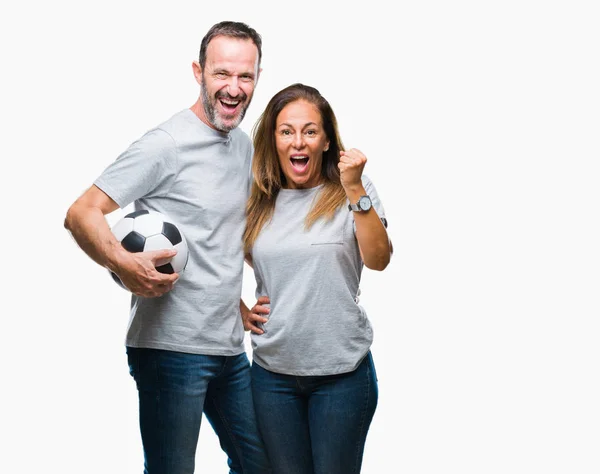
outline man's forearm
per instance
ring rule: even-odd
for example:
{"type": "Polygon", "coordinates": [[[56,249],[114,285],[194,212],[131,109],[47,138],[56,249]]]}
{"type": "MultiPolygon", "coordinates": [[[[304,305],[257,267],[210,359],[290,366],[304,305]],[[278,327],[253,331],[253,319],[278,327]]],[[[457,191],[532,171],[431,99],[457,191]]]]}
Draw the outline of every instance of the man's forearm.
{"type": "Polygon", "coordinates": [[[93,260],[100,265],[113,271],[117,268],[118,254],[124,250],[112,233],[101,210],[97,208],[85,207],[75,204],[69,209],[64,224],[66,229],[68,229],[76,242],[83,251],[93,260]]]}

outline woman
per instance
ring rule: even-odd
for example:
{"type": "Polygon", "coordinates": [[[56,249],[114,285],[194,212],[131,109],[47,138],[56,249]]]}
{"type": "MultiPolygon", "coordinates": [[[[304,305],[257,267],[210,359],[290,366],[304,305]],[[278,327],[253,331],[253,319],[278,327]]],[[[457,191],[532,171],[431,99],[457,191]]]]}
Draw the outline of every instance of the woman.
{"type": "Polygon", "coordinates": [[[383,270],[390,261],[391,247],[387,234],[383,209],[372,182],[362,174],[367,158],[357,149],[344,151],[332,108],[315,88],[295,83],[277,93],[271,100],[253,130],[255,152],[253,160],[254,183],[247,207],[247,225],[244,236],[245,249],[257,282],[257,304],[244,315],[244,327],[252,332],[253,363],[252,374],[253,394],[259,427],[276,474],[350,474],[360,472],[367,432],[377,405],[377,381],[370,349],[373,337],[371,326],[362,307],[357,304],[362,263],[373,270],[383,270]]]}

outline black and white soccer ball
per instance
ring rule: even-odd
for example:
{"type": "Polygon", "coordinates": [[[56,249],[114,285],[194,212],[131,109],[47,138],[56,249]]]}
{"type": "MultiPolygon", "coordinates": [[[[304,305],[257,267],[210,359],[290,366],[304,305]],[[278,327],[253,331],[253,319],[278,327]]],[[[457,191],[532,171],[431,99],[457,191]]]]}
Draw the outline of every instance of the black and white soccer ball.
{"type": "MultiPolygon", "coordinates": [[[[145,210],[139,210],[126,215],[113,225],[111,229],[115,237],[125,249],[131,252],[139,252],[169,249],[177,249],[177,254],[167,262],[155,267],[159,272],[167,274],[177,273],[182,274],[187,264],[189,253],[186,239],[174,222],[160,212],[145,210]]],[[[126,289],[118,276],[112,270],[110,273],[115,282],[126,289]]]]}

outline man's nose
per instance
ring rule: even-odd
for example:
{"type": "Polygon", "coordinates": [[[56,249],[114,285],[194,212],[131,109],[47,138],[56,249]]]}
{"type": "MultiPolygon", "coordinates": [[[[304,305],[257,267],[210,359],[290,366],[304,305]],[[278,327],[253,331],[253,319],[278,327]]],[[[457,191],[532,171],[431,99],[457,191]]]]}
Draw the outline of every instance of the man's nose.
{"type": "Polygon", "coordinates": [[[227,87],[227,91],[230,96],[235,97],[240,94],[240,87],[239,80],[237,76],[230,76],[227,87]]]}

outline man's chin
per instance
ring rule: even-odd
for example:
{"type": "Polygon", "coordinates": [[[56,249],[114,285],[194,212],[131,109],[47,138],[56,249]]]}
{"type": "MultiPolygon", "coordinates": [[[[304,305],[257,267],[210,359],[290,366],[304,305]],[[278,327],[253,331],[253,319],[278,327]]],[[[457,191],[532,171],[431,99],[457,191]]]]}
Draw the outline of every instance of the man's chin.
{"type": "Polygon", "coordinates": [[[239,114],[238,116],[225,118],[223,117],[218,117],[214,124],[216,128],[224,132],[228,132],[238,127],[241,122],[242,118],[239,114]]]}

